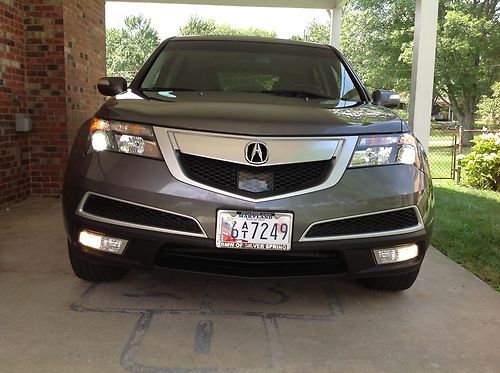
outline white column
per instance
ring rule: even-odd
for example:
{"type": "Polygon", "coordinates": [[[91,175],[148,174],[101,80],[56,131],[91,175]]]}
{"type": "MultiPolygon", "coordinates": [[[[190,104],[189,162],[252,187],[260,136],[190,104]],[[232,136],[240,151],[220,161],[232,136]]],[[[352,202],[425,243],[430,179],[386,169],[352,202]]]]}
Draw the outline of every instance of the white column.
{"type": "Polygon", "coordinates": [[[438,5],[438,0],[416,0],[415,24],[414,31],[413,54],[409,115],[409,123],[415,135],[420,141],[427,151],[429,147],[430,128],[433,92],[435,58],[437,27],[438,5]]]}
{"type": "Polygon", "coordinates": [[[331,45],[338,49],[340,48],[340,37],[342,22],[342,7],[338,7],[333,9],[332,9],[330,13],[331,15],[331,24],[330,41],[330,45],[331,45]]]}

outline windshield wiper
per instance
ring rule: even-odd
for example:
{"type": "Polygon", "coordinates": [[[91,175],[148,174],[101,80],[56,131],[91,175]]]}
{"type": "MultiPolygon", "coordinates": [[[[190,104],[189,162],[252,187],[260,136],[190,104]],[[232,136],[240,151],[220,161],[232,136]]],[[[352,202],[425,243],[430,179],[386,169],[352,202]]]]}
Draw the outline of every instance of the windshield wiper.
{"type": "Polygon", "coordinates": [[[317,98],[334,100],[334,98],[323,94],[318,93],[299,90],[266,90],[259,92],[261,93],[272,94],[280,96],[285,96],[301,98],[317,98]]]}
{"type": "Polygon", "coordinates": [[[179,87],[180,88],[174,87],[153,87],[151,88],[142,88],[141,91],[148,92],[160,92],[167,91],[165,92],[172,91],[191,91],[195,92],[200,90],[198,90],[189,88],[185,88],[179,87]]]}

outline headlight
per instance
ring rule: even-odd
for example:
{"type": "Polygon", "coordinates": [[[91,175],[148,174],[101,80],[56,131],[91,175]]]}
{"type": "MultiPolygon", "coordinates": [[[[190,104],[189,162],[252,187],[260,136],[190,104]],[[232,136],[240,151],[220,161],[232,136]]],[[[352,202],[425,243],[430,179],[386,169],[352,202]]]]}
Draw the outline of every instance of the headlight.
{"type": "Polygon", "coordinates": [[[375,166],[395,164],[405,164],[414,165],[420,168],[421,164],[419,153],[419,148],[417,145],[417,140],[411,134],[403,134],[401,135],[387,135],[363,136],[359,138],[349,167],[358,167],[375,166]]]}
{"type": "Polygon", "coordinates": [[[130,123],[110,121],[94,118],[90,127],[90,134],[89,151],[112,151],[143,156],[152,158],[161,159],[161,155],[151,126],[130,123]]]}

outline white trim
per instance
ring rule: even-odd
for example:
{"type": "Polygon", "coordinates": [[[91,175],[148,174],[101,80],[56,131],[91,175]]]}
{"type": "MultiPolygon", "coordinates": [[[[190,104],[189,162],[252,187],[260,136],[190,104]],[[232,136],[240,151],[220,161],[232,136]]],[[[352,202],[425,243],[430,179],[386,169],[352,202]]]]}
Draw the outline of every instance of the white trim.
{"type": "Polygon", "coordinates": [[[308,1],[300,0],[106,0],[112,2],[116,1],[125,2],[132,2],[137,3],[141,2],[154,3],[177,4],[209,5],[236,6],[265,7],[303,8],[322,9],[333,9],[339,6],[339,4],[345,3],[345,0],[306,0],[308,1]]]}
{"type": "Polygon", "coordinates": [[[203,228],[197,219],[190,216],[155,207],[129,201],[105,195],[93,192],[87,192],[79,203],[76,214],[85,218],[105,223],[140,229],[186,236],[208,238],[203,228]],[[84,211],[83,208],[87,199],[90,195],[94,195],[105,198],[141,207],[159,211],[179,216],[190,219],[196,222],[202,233],[195,233],[168,229],[121,221],[102,217],[84,211]]]}
{"type": "Polygon", "coordinates": [[[416,232],[424,227],[423,221],[419,210],[417,206],[406,206],[399,208],[373,212],[331,219],[324,220],[315,222],[309,225],[299,240],[299,242],[327,241],[332,240],[354,239],[379,237],[416,232]],[[413,208],[417,217],[418,223],[416,226],[401,229],[378,232],[348,235],[330,236],[307,238],[306,235],[313,226],[320,224],[334,221],[345,220],[365,216],[381,214],[401,210],[408,209],[413,208]]]}
{"type": "Polygon", "coordinates": [[[277,137],[249,137],[221,134],[209,134],[201,132],[169,131],[169,135],[175,148],[182,153],[255,167],[301,163],[330,160],[336,155],[336,151],[343,138],[277,137]],[[259,164],[249,163],[246,158],[246,147],[253,142],[264,143],[268,148],[268,160],[259,164]]]}

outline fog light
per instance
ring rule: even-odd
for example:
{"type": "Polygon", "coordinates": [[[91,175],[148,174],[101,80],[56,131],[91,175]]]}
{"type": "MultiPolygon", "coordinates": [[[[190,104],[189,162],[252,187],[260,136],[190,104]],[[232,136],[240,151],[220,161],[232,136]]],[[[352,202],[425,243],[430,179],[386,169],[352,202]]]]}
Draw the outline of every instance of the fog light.
{"type": "Polygon", "coordinates": [[[128,242],[127,240],[120,239],[106,236],[92,232],[82,230],[79,235],[79,241],[82,245],[98,250],[112,253],[117,254],[122,254],[128,242]]]}
{"type": "Polygon", "coordinates": [[[386,264],[400,262],[408,260],[414,258],[418,256],[418,247],[415,243],[410,245],[406,245],[392,248],[379,249],[373,250],[377,263],[378,264],[386,264]]]}

